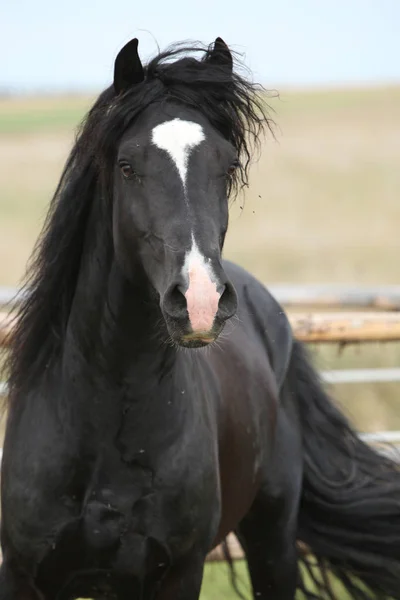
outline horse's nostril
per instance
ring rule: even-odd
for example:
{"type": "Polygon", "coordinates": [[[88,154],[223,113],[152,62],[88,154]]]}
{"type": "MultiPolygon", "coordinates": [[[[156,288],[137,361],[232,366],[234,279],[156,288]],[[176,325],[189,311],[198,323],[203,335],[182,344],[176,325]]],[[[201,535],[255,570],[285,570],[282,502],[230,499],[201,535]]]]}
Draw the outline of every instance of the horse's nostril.
{"type": "Polygon", "coordinates": [[[227,282],[224,288],[219,301],[218,315],[222,320],[226,320],[232,317],[236,313],[237,309],[237,295],[235,290],[233,286],[230,282],[227,282]]]}
{"type": "Polygon", "coordinates": [[[169,286],[162,299],[162,310],[167,317],[182,324],[189,323],[193,331],[206,331],[211,330],[214,324],[221,324],[234,315],[237,309],[237,298],[235,290],[230,282],[213,284],[214,289],[204,288],[200,285],[187,288],[180,281],[169,286]]]}
{"type": "Polygon", "coordinates": [[[186,307],[185,291],[184,290],[181,285],[176,285],[170,290],[169,295],[169,300],[175,304],[179,305],[181,307],[186,307]]]}
{"type": "Polygon", "coordinates": [[[178,284],[170,287],[165,294],[163,302],[163,306],[166,311],[170,316],[178,318],[183,316],[187,314],[187,307],[184,287],[178,284]]]}
{"type": "Polygon", "coordinates": [[[224,284],[220,284],[217,288],[217,290],[220,295],[220,301],[226,290],[226,285],[224,284]]]}

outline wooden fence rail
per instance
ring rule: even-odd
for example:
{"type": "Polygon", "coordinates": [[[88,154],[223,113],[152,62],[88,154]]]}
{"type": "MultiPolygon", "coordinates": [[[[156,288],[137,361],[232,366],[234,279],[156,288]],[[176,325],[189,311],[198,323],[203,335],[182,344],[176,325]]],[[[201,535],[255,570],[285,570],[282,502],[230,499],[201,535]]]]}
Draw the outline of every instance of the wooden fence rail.
{"type": "Polygon", "coordinates": [[[335,313],[312,313],[308,314],[300,313],[289,314],[290,321],[296,338],[307,343],[346,343],[388,341],[400,341],[400,313],[392,312],[337,312],[335,313]]]}

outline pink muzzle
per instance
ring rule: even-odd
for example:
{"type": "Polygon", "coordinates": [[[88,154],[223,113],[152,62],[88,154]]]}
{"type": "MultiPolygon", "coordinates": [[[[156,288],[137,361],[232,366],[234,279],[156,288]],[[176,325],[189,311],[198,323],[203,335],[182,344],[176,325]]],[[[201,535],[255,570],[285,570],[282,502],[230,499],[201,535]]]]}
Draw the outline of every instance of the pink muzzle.
{"type": "Polygon", "coordinates": [[[208,271],[204,264],[197,262],[191,264],[188,271],[189,285],[185,295],[187,305],[187,309],[191,326],[194,333],[203,332],[208,332],[212,329],[216,314],[218,310],[218,306],[221,294],[217,290],[217,286],[211,279],[208,271]]]}

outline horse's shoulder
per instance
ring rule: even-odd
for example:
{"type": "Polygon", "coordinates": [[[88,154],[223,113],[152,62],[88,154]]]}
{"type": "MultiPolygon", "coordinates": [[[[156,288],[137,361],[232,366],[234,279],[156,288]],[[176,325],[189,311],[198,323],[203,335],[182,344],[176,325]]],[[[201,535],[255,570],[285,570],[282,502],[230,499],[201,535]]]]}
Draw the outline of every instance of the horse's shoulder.
{"type": "Polygon", "coordinates": [[[224,265],[227,273],[236,289],[239,299],[239,306],[250,318],[257,332],[262,338],[266,345],[279,388],[282,386],[289,366],[293,342],[293,335],[290,323],[285,312],[279,303],[264,285],[246,270],[233,263],[226,261],[224,265]]]}

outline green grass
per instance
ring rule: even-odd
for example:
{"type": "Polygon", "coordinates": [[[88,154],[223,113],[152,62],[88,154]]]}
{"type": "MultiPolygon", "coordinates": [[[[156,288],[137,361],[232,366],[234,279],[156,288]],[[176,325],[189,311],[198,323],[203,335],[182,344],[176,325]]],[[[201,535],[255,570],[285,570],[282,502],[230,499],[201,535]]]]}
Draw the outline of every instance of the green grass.
{"type": "MultiPolygon", "coordinates": [[[[241,600],[232,587],[229,574],[229,568],[227,564],[223,563],[211,563],[206,565],[203,582],[201,600],[235,600],[233,599],[241,600]]],[[[237,561],[235,564],[235,569],[237,576],[237,581],[239,589],[243,596],[248,600],[252,600],[251,588],[247,571],[247,567],[245,561],[237,561]]],[[[350,597],[344,590],[341,584],[336,580],[332,579],[332,588],[340,600],[346,600],[350,597]]],[[[315,586],[311,583],[310,578],[303,573],[304,579],[307,587],[310,591],[317,592],[315,586]]],[[[296,596],[296,600],[305,600],[304,593],[298,592],[296,596]]]]}
{"type": "MultiPolygon", "coordinates": [[[[201,600],[229,600],[235,597],[235,592],[233,591],[229,576],[229,568],[227,564],[223,563],[210,563],[206,565],[203,582],[201,600]]],[[[237,561],[235,568],[237,572],[240,589],[246,596],[250,598],[250,586],[246,566],[244,561],[237,561]]]]}

